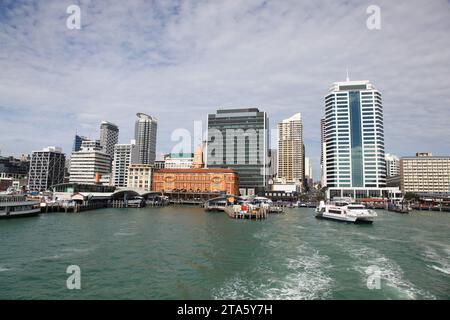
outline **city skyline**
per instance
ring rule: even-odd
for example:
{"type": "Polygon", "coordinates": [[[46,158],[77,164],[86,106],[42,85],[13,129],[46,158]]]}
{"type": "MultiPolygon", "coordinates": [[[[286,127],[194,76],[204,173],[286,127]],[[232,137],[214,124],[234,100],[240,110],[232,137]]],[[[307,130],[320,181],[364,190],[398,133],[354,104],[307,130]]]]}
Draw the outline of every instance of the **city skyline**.
{"type": "Polygon", "coordinates": [[[2,73],[0,88],[0,147],[3,155],[19,155],[50,145],[61,146],[66,154],[70,154],[75,133],[93,138],[98,137],[98,125],[103,120],[111,121],[120,127],[120,144],[133,138],[133,121],[135,112],[146,112],[159,120],[157,153],[168,153],[175,143],[169,139],[174,129],[183,128],[193,131],[193,122],[201,119],[205,131],[207,114],[221,108],[257,107],[267,112],[272,130],[279,121],[299,111],[303,115],[305,155],[312,160],[315,181],[320,177],[320,118],[327,89],[333,82],[343,81],[348,66],[351,80],[370,80],[383,94],[386,152],[402,156],[412,156],[418,151],[429,151],[444,156],[450,148],[449,129],[446,122],[450,115],[449,102],[450,41],[446,33],[450,25],[448,1],[422,2],[408,1],[408,20],[402,3],[378,2],[381,9],[381,30],[369,30],[366,26],[366,9],[370,2],[349,2],[345,4],[320,3],[308,4],[255,1],[196,6],[187,1],[180,5],[167,2],[152,5],[136,1],[124,11],[119,3],[108,6],[80,1],[82,22],[80,31],[66,29],[66,4],[54,2],[24,4],[5,1],[0,4],[0,39],[3,45],[0,62],[2,73]]]}

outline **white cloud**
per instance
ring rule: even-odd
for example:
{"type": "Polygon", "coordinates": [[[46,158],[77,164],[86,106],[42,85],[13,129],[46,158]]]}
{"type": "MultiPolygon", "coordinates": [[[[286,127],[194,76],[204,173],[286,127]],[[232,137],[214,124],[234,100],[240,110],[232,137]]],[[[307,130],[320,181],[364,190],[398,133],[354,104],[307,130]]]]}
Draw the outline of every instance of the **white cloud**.
{"type": "Polygon", "coordinates": [[[128,141],[133,135],[133,122],[137,111],[149,113],[159,118],[158,147],[160,153],[171,149],[170,134],[174,129],[182,127],[192,130],[194,120],[205,120],[206,114],[220,107],[256,106],[269,112],[271,125],[299,111],[303,114],[307,156],[314,159],[315,178],[318,174],[319,134],[319,120],[324,108],[323,98],[332,82],[344,79],[347,65],[352,79],[370,79],[383,94],[385,115],[385,131],[387,152],[408,156],[419,150],[430,150],[437,154],[448,154],[450,145],[448,120],[450,116],[450,39],[448,35],[450,24],[450,7],[448,1],[376,1],[381,8],[382,30],[372,32],[366,28],[366,9],[373,1],[231,1],[142,1],[113,2],[93,1],[74,1],[81,6],[82,30],[67,30],[65,22],[67,15],[65,9],[72,1],[2,1],[0,8],[0,146],[4,153],[25,153],[48,144],[62,146],[69,152],[74,132],[94,136],[102,119],[119,124],[121,141],[128,141]]]}

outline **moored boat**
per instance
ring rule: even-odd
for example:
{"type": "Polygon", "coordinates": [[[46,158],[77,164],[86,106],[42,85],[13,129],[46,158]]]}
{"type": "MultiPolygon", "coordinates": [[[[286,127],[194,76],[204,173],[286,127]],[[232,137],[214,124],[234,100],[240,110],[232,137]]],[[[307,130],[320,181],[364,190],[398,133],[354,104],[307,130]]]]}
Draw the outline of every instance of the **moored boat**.
{"type": "Polygon", "coordinates": [[[26,196],[24,195],[16,195],[2,194],[0,197],[0,218],[6,218],[21,217],[34,216],[40,214],[40,206],[39,201],[27,201],[26,196]]]}

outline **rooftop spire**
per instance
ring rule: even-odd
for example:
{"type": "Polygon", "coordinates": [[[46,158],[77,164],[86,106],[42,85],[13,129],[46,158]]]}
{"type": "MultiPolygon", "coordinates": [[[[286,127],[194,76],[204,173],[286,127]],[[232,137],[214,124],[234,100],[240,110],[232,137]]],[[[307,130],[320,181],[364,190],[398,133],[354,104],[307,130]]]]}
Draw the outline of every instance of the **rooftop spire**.
{"type": "Polygon", "coordinates": [[[350,81],[348,67],[346,69],[346,80],[347,82],[350,81]]]}

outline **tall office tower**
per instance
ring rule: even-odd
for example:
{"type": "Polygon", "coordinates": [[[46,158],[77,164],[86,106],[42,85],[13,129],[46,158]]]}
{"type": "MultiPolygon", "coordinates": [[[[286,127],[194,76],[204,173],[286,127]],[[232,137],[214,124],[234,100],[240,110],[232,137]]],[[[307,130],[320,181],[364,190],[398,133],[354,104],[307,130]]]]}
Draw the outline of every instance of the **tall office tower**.
{"type": "Polygon", "coordinates": [[[325,130],[325,117],[322,117],[320,121],[321,141],[321,155],[320,159],[321,177],[321,187],[326,187],[327,185],[326,172],[326,155],[325,151],[326,147],[325,130]]]}
{"type": "Polygon", "coordinates": [[[143,113],[137,113],[138,118],[135,123],[135,138],[139,153],[139,157],[138,162],[141,164],[154,164],[156,156],[156,150],[157,128],[157,119],[143,113]]]}
{"type": "Polygon", "coordinates": [[[398,156],[390,154],[386,154],[385,156],[387,176],[389,177],[394,176],[396,176],[400,174],[400,160],[398,156]]]}
{"type": "Polygon", "coordinates": [[[381,93],[368,81],[351,81],[347,79],[347,81],[334,83],[325,99],[326,170],[327,182],[327,187],[372,188],[382,188],[386,186],[386,167],[385,160],[383,114],[381,93]]]}
{"type": "Polygon", "coordinates": [[[111,171],[111,157],[106,153],[98,140],[93,141],[85,141],[82,143],[80,151],[74,152],[72,154],[70,164],[70,183],[91,184],[96,183],[96,178],[97,174],[101,175],[104,179],[100,182],[104,184],[109,184],[109,180],[108,177],[111,171]]]}
{"type": "Polygon", "coordinates": [[[83,141],[87,141],[90,140],[86,137],[82,136],[76,134],[74,140],[72,151],[75,152],[80,150],[81,149],[81,145],[83,141]]]}
{"type": "Polygon", "coordinates": [[[137,147],[133,139],[130,144],[116,144],[114,150],[114,159],[112,165],[112,185],[119,187],[127,187],[128,183],[128,179],[129,165],[137,163],[139,156],[137,147]]]}
{"type": "Polygon", "coordinates": [[[302,121],[301,114],[297,113],[291,117],[282,121],[283,122],[278,123],[278,178],[287,183],[295,183],[301,186],[304,182],[305,171],[304,170],[304,149],[302,133],[302,121]]]}
{"type": "Polygon", "coordinates": [[[261,111],[257,108],[245,108],[241,109],[225,109],[217,110],[216,114],[208,114],[208,134],[206,156],[207,168],[230,168],[235,170],[239,176],[239,190],[241,195],[247,195],[262,194],[265,190],[267,186],[269,177],[268,170],[268,154],[269,146],[268,123],[268,117],[266,113],[261,111]]]}
{"type": "Polygon", "coordinates": [[[106,121],[102,121],[101,123],[100,130],[100,143],[105,153],[107,153],[111,158],[112,159],[114,155],[114,147],[118,142],[119,133],[119,129],[118,126],[112,123],[106,121]]]}
{"type": "Polygon", "coordinates": [[[47,147],[40,151],[33,151],[30,164],[29,179],[29,191],[44,191],[49,189],[53,185],[59,184],[64,182],[65,155],[60,148],[54,147],[47,147]]]}

